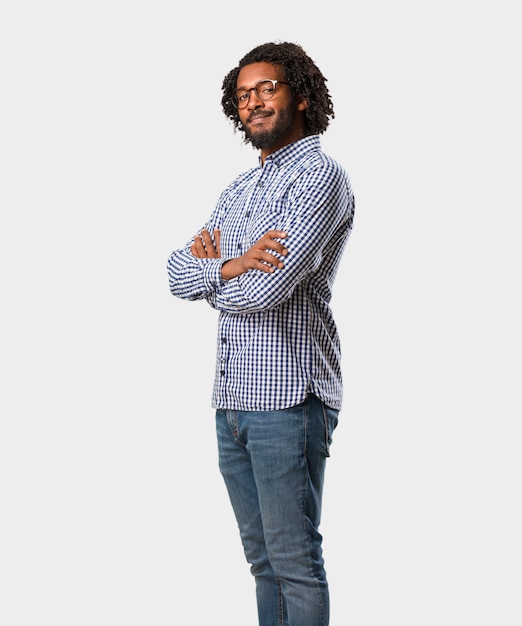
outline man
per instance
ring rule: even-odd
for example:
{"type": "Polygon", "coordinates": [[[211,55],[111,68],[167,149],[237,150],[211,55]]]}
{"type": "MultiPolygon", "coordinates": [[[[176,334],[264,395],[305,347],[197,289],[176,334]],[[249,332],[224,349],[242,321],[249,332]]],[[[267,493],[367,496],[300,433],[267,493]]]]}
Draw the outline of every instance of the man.
{"type": "Polygon", "coordinates": [[[325,465],[342,400],[339,338],[329,305],[332,285],[352,226],[354,199],[348,177],[340,165],[321,151],[319,138],[335,115],[324,76],[298,43],[261,44],[243,57],[223,81],[222,105],[224,113],[259,153],[259,166],[242,173],[224,190],[209,221],[183,249],[173,252],[168,261],[169,287],[175,296],[191,300],[204,299],[219,311],[217,360],[212,405],[215,409],[219,463],[239,527],[245,554],[255,581],[260,626],[326,626],[329,622],[329,596],[319,531],[325,465]]]}

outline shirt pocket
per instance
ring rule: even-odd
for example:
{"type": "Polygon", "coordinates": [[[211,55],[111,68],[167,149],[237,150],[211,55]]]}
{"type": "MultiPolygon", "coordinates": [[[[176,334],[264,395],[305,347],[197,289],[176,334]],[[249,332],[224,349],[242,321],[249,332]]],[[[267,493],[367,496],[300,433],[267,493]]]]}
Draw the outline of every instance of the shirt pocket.
{"type": "Polygon", "coordinates": [[[288,221],[289,205],[288,197],[286,193],[282,193],[271,197],[262,203],[253,213],[248,223],[246,233],[249,245],[253,245],[257,241],[269,230],[285,230],[288,221]]]}

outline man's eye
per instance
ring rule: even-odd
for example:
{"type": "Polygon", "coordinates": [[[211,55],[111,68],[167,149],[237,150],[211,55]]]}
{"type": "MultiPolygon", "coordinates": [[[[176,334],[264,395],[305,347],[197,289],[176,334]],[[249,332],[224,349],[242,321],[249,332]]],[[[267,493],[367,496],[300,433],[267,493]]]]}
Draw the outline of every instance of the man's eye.
{"type": "Polygon", "coordinates": [[[241,92],[237,94],[237,99],[239,103],[248,99],[248,92],[244,91],[246,92],[241,92]]]}

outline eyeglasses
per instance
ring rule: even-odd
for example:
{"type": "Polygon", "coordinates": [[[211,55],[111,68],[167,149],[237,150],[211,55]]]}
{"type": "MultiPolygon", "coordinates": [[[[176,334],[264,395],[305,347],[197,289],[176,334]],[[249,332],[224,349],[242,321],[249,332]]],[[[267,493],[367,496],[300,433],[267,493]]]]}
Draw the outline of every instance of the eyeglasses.
{"type": "Polygon", "coordinates": [[[258,99],[265,101],[272,99],[276,92],[276,84],[283,84],[290,85],[286,82],[277,80],[266,79],[259,82],[253,87],[249,89],[238,89],[231,101],[236,108],[241,109],[245,108],[249,103],[251,92],[254,90],[258,99]]]}

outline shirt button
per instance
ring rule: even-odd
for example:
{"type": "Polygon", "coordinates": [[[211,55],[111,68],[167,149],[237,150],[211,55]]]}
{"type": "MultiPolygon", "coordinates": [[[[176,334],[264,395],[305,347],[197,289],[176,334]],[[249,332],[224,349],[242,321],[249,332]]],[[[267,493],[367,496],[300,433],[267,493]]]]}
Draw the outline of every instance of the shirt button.
{"type": "Polygon", "coordinates": [[[245,216],[245,217],[249,217],[250,215],[250,211],[246,211],[245,216]]]}

